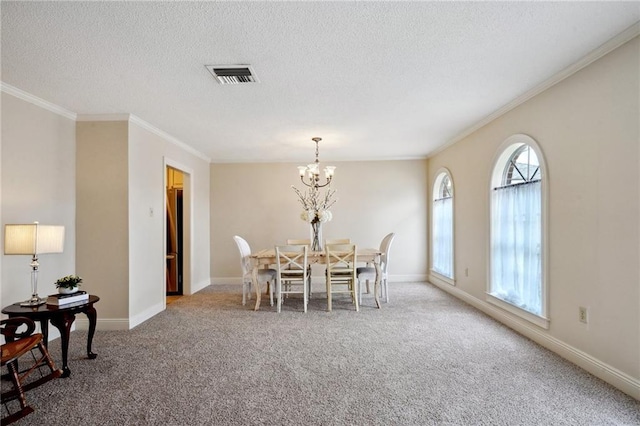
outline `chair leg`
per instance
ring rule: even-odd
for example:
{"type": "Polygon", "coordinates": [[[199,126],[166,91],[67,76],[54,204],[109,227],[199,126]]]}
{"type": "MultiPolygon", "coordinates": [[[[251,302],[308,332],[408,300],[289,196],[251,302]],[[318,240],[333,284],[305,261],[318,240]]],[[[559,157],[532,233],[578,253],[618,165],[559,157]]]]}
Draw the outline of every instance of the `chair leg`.
{"type": "Polygon", "coordinates": [[[330,280],[328,277],[326,281],[327,299],[327,309],[330,313],[332,309],[332,302],[331,285],[330,280]]]}
{"type": "Polygon", "coordinates": [[[33,408],[28,405],[25,396],[23,387],[20,381],[18,369],[16,360],[7,364],[10,377],[14,387],[13,391],[3,393],[3,401],[5,404],[14,399],[18,399],[20,406],[20,410],[6,417],[2,418],[2,425],[9,424],[33,412],[33,408]],[[15,394],[15,397],[6,398],[8,394],[15,394]]]}
{"type": "Polygon", "coordinates": [[[381,289],[384,289],[384,294],[386,303],[389,303],[389,297],[388,284],[388,280],[386,279],[384,279],[381,286],[381,289]]]}
{"type": "Polygon", "coordinates": [[[273,293],[273,286],[271,281],[270,281],[266,284],[268,285],[270,300],[270,306],[274,306],[273,293]]]}
{"type": "Polygon", "coordinates": [[[307,310],[308,303],[309,297],[309,292],[310,290],[308,284],[308,278],[307,280],[302,282],[303,291],[304,305],[304,311],[306,314],[307,310]]]}
{"type": "Polygon", "coordinates": [[[354,280],[352,283],[352,291],[353,299],[355,303],[356,310],[358,313],[359,309],[358,290],[359,284],[357,280],[354,280]]]}

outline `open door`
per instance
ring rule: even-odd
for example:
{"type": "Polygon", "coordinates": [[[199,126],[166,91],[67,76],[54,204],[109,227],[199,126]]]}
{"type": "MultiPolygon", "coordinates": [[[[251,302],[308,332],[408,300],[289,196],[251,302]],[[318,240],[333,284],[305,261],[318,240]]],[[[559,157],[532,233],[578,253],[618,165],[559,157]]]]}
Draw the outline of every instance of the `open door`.
{"type": "Polygon", "coordinates": [[[166,295],[183,295],[183,286],[184,226],[183,187],[184,177],[182,171],[167,166],[167,194],[166,198],[167,202],[166,227],[166,295]]]}

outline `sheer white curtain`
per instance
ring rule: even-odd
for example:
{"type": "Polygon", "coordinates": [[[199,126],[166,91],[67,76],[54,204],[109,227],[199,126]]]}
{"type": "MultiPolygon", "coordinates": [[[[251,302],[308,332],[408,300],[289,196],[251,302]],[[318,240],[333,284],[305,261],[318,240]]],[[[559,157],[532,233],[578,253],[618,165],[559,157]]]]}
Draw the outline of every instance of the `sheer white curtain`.
{"type": "Polygon", "coordinates": [[[530,183],[499,188],[492,191],[491,266],[491,294],[496,297],[537,315],[541,315],[542,305],[541,231],[541,181],[535,181],[530,183]]]}
{"type": "Polygon", "coordinates": [[[453,278],[453,208],[453,197],[441,198],[443,199],[434,200],[433,209],[432,237],[433,255],[433,270],[438,273],[449,278],[453,278]]]}

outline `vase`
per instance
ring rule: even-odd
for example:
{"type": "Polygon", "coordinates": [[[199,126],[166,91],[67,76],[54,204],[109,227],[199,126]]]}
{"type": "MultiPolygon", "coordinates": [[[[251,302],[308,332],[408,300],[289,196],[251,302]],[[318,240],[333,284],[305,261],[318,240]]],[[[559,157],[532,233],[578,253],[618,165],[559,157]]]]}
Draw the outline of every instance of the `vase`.
{"type": "Polygon", "coordinates": [[[63,287],[58,287],[58,290],[59,294],[72,294],[78,291],[78,287],[76,286],[71,288],[63,287]]]}
{"type": "Polygon", "coordinates": [[[322,251],[323,249],[322,244],[323,240],[322,231],[322,222],[318,221],[314,221],[310,223],[310,231],[311,251],[322,251]]]}

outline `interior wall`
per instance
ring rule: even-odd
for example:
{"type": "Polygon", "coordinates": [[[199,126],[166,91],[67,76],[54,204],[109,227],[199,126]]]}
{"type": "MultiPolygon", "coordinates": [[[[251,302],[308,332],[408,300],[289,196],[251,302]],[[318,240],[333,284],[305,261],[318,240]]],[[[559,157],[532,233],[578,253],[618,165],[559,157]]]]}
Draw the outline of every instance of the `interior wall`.
{"type": "Polygon", "coordinates": [[[185,294],[191,294],[210,284],[209,273],[209,162],[183,150],[158,135],[131,121],[129,128],[129,179],[130,275],[130,306],[132,318],[140,317],[142,319],[163,309],[165,301],[165,252],[164,248],[165,228],[165,161],[169,158],[171,164],[180,164],[189,174],[185,183],[185,191],[192,194],[184,199],[185,204],[193,205],[192,209],[185,205],[185,216],[190,216],[191,227],[185,229],[184,244],[191,247],[190,255],[189,274],[184,274],[190,283],[185,283],[185,294]]]}
{"type": "MultiPolygon", "coordinates": [[[[587,366],[599,366],[591,371],[632,393],[640,389],[640,298],[638,261],[640,254],[639,166],[639,82],[640,46],[638,37],[429,159],[429,190],[433,185],[436,170],[447,167],[453,176],[455,203],[455,263],[456,287],[444,287],[489,312],[491,308],[484,303],[488,276],[489,182],[493,159],[501,143],[511,135],[521,133],[529,135],[538,142],[546,159],[549,179],[548,247],[549,261],[548,267],[550,327],[548,331],[524,325],[521,329],[531,337],[555,347],[574,361],[583,360],[587,366]],[[579,322],[578,309],[581,305],[589,309],[589,324],[579,322]]],[[[512,324],[523,324],[503,311],[500,315],[512,324]]]]}
{"type": "MultiPolygon", "coordinates": [[[[47,110],[2,91],[1,96],[1,109],[2,113],[0,187],[1,198],[0,213],[2,220],[2,241],[4,241],[4,224],[38,222],[42,224],[65,225],[65,241],[64,252],[60,254],[46,254],[39,257],[40,267],[39,271],[38,292],[41,296],[56,293],[54,282],[60,277],[76,273],[75,214],[76,191],[75,186],[75,124],[74,120],[47,110]]],[[[3,306],[29,299],[31,294],[29,256],[2,256],[0,303],[3,306]]]]}
{"type": "MultiPolygon", "coordinates": [[[[401,161],[343,162],[325,162],[337,166],[332,188],[337,190],[335,205],[331,208],[333,219],[323,225],[323,238],[349,238],[361,247],[379,247],[382,238],[391,231],[396,233],[389,266],[390,281],[412,281],[425,279],[427,271],[427,249],[426,245],[427,225],[427,167],[425,159],[401,161]]],[[[240,260],[238,251],[232,237],[237,234],[246,239],[254,250],[272,247],[290,238],[309,238],[309,224],[300,219],[302,207],[291,185],[302,189],[296,163],[267,163],[263,164],[211,164],[211,276],[214,283],[240,282],[240,260]]]]}
{"type": "Polygon", "coordinates": [[[129,231],[127,211],[129,207],[128,170],[128,123],[124,121],[78,121],[77,126],[77,217],[77,266],[79,274],[84,278],[83,288],[102,298],[96,306],[98,313],[98,324],[102,329],[112,322],[111,328],[127,328],[129,313],[129,231]]]}

